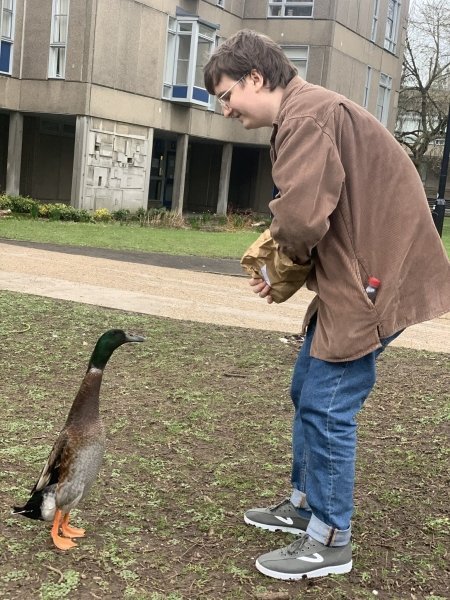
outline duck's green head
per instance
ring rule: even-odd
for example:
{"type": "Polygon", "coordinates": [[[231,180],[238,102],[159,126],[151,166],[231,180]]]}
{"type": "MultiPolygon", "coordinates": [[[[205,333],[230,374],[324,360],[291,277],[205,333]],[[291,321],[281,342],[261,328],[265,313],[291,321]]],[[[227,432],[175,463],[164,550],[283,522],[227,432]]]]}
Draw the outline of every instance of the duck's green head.
{"type": "Polygon", "coordinates": [[[115,349],[125,343],[132,342],[141,342],[145,341],[145,337],[134,335],[130,335],[120,329],[113,329],[106,332],[98,339],[89,363],[88,370],[93,367],[98,369],[103,370],[115,349]]]}

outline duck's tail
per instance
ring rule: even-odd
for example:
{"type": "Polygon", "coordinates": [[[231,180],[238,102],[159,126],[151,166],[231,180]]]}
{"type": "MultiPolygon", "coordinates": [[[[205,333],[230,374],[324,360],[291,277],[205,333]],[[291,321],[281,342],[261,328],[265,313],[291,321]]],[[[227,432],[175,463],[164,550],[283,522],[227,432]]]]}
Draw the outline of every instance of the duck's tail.
{"type": "Polygon", "coordinates": [[[23,506],[13,506],[12,514],[19,514],[26,517],[33,519],[37,519],[44,520],[42,514],[41,509],[42,493],[38,492],[32,495],[27,503],[23,506]]]}
{"type": "Polygon", "coordinates": [[[55,495],[56,485],[52,485],[33,493],[25,505],[12,507],[12,514],[18,514],[33,519],[48,521],[52,521],[55,513],[55,495]]]}

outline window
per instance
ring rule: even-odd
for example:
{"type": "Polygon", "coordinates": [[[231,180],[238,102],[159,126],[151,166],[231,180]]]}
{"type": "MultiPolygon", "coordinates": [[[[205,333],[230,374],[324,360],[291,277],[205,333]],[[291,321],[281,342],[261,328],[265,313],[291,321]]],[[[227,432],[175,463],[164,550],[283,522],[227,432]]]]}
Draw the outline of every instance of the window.
{"type": "Polygon", "coordinates": [[[0,69],[1,73],[11,74],[12,62],[12,53],[14,30],[14,0],[0,0],[0,69]]]}
{"type": "Polygon", "coordinates": [[[217,0],[217,6],[220,6],[218,7],[224,8],[225,2],[225,0],[217,0]]]}
{"type": "Polygon", "coordinates": [[[197,17],[178,17],[177,19],[169,18],[166,59],[164,76],[163,97],[173,101],[188,104],[196,104],[212,108],[213,100],[204,86],[203,69],[210,56],[215,44],[216,34],[216,28],[211,24],[200,21],[197,17]]]}
{"type": "Polygon", "coordinates": [[[298,71],[298,73],[302,78],[306,79],[308,56],[308,46],[283,46],[283,50],[290,61],[294,64],[298,71]]]}
{"type": "Polygon", "coordinates": [[[284,0],[269,0],[268,17],[286,17],[305,18],[312,17],[313,5],[314,4],[313,0],[306,1],[284,0]]]}
{"type": "Polygon", "coordinates": [[[400,10],[400,4],[399,0],[389,0],[388,6],[385,37],[384,48],[391,52],[395,54],[397,43],[397,39],[398,29],[400,10]]]}
{"type": "Polygon", "coordinates": [[[51,78],[58,78],[63,79],[65,76],[66,50],[67,44],[68,20],[69,14],[69,0],[53,0],[50,48],[49,61],[49,67],[48,76],[51,78]]]}
{"type": "Polygon", "coordinates": [[[372,67],[368,66],[367,68],[366,81],[364,91],[363,101],[362,105],[364,108],[368,108],[370,94],[370,90],[372,75],[372,67]]]}
{"type": "Polygon", "coordinates": [[[386,126],[388,121],[388,117],[390,97],[392,84],[392,78],[382,73],[380,75],[376,111],[376,117],[382,124],[386,126]]]}
{"type": "Polygon", "coordinates": [[[376,40],[379,15],[379,0],[374,0],[374,9],[372,22],[371,37],[371,41],[375,42],[376,40]]]}

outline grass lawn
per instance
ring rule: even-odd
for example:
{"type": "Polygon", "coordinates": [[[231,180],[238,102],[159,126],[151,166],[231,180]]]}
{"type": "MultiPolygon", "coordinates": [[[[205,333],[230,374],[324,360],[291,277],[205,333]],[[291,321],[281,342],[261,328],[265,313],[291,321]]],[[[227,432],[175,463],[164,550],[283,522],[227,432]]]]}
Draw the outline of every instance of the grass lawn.
{"type": "Polygon", "coordinates": [[[240,258],[245,250],[259,235],[260,231],[247,230],[228,232],[213,232],[185,229],[170,229],[141,227],[137,224],[121,225],[117,223],[111,224],[98,224],[26,219],[8,218],[0,220],[0,238],[52,243],[77,246],[85,246],[149,252],[159,252],[176,255],[191,255],[221,258],[240,258]]]}
{"type": "MultiPolygon", "coordinates": [[[[248,246],[257,238],[261,231],[243,230],[215,232],[186,229],[170,229],[141,227],[136,224],[121,225],[117,223],[111,224],[99,224],[49,221],[41,219],[37,220],[26,218],[0,218],[0,238],[53,243],[65,245],[98,247],[149,252],[159,252],[176,255],[190,255],[220,258],[240,258],[248,246]]],[[[442,238],[450,258],[450,218],[446,218],[442,238]]]]}
{"type": "Polygon", "coordinates": [[[290,543],[292,536],[258,530],[243,523],[242,512],[252,506],[266,506],[282,499],[289,489],[291,403],[288,395],[290,374],[298,349],[279,340],[280,334],[152,317],[3,291],[0,297],[2,347],[0,362],[2,393],[0,405],[0,586],[4,600],[72,598],[121,598],[141,600],[296,600],[301,598],[341,600],[378,598],[436,600],[449,599],[448,556],[450,521],[448,514],[448,439],[450,362],[447,355],[390,348],[379,359],[379,381],[359,419],[359,448],[355,494],[357,508],[354,520],[354,568],[350,575],[290,583],[270,579],[256,572],[253,561],[260,554],[290,543]],[[100,405],[109,438],[106,459],[91,493],[73,514],[72,525],[86,527],[87,537],[78,540],[78,547],[65,553],[52,547],[48,524],[10,515],[9,507],[26,499],[66,417],[97,337],[112,326],[146,336],[146,343],[118,348],[106,368],[100,405]]]}

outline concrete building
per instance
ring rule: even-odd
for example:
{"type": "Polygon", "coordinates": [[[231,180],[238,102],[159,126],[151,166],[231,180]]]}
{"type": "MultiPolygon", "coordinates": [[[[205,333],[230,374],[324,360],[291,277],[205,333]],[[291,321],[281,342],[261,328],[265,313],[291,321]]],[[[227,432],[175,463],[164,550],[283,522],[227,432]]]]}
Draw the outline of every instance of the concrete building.
{"type": "Polygon", "coordinates": [[[270,130],[245,131],[239,123],[224,120],[217,102],[204,89],[202,68],[215,46],[241,28],[248,27],[267,34],[281,45],[306,79],[339,92],[366,107],[393,131],[395,120],[396,91],[399,86],[403,37],[409,1],[383,0],[0,0],[0,190],[33,197],[46,202],[67,202],[78,208],[135,209],[162,206],[178,211],[224,213],[231,208],[266,212],[272,189],[268,145],[270,130]]]}

